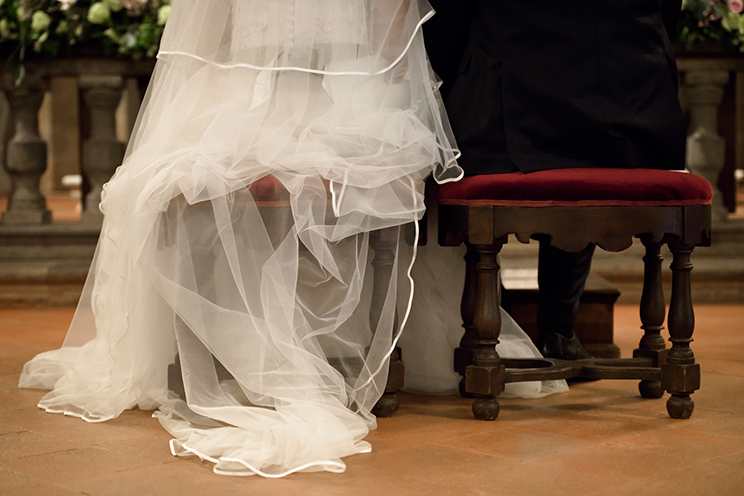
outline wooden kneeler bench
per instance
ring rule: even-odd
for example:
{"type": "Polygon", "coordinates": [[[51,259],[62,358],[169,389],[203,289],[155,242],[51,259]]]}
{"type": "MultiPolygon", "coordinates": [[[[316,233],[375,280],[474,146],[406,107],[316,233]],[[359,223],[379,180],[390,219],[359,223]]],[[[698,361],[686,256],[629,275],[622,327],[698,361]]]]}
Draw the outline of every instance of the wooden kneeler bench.
{"type": "Polygon", "coordinates": [[[694,316],[690,288],[691,254],[695,246],[710,246],[712,188],[707,181],[696,175],[679,172],[644,169],[558,169],[524,174],[520,172],[466,177],[462,181],[441,185],[438,192],[439,214],[439,243],[444,246],[467,245],[467,269],[462,311],[465,333],[455,353],[455,370],[464,376],[460,392],[474,397],[473,412],[477,419],[493,421],[499,414],[498,396],[507,382],[580,378],[593,379],[640,379],[639,390],[643,398],[661,398],[665,390],[670,393],[666,408],[673,419],[689,418],[695,406],[690,395],[700,387],[700,370],[690,346],[694,327],[694,316]],[[608,251],[621,251],[631,246],[634,237],[640,238],[646,250],[644,260],[644,284],[640,308],[640,317],[644,334],[631,359],[590,359],[571,361],[552,359],[502,359],[495,350],[501,326],[497,255],[511,233],[524,244],[531,238],[548,238],[554,247],[576,253],[592,243],[608,251]],[[672,346],[668,350],[661,334],[665,318],[665,307],[661,278],[661,246],[668,245],[672,253],[672,291],[667,323],[672,346]]]}

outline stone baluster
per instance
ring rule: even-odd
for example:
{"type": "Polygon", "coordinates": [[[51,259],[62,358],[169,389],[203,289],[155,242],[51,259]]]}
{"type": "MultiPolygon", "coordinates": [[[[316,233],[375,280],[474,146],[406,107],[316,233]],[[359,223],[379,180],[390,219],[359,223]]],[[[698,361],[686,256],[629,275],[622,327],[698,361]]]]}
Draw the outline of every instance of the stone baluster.
{"type": "Polygon", "coordinates": [[[724,166],[725,154],[725,145],[724,138],[718,134],[718,110],[723,98],[725,85],[729,83],[729,71],[689,71],[685,74],[684,83],[684,92],[690,108],[690,121],[688,129],[687,148],[687,167],[690,171],[703,177],[709,181],[713,187],[712,215],[714,222],[725,221],[728,215],[727,210],[723,203],[722,194],[717,186],[718,178],[724,166]]]}
{"type": "Polygon", "coordinates": [[[116,169],[122,162],[124,156],[126,145],[117,140],[116,131],[116,110],[122,96],[123,86],[123,78],[119,76],[81,76],[79,81],[84,103],[89,108],[91,117],[91,136],[83,144],[82,169],[90,185],[90,191],[85,197],[82,218],[83,222],[101,223],[103,217],[99,207],[103,185],[111,178],[116,169]]]}
{"type": "Polygon", "coordinates": [[[11,177],[11,191],[6,211],[2,215],[2,223],[16,225],[37,225],[51,222],[51,213],[46,207],[46,201],[39,188],[40,178],[47,168],[47,145],[39,136],[38,113],[44,97],[45,85],[44,80],[28,75],[20,87],[15,87],[8,81],[2,82],[11,111],[14,134],[6,146],[6,167],[11,177]]]}

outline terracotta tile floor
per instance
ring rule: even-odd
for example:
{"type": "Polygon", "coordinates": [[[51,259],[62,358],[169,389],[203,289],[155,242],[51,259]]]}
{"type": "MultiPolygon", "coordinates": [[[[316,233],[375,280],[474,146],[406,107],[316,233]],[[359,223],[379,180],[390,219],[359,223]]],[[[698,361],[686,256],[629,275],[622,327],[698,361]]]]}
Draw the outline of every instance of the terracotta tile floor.
{"type": "MultiPolygon", "coordinates": [[[[60,346],[72,314],[72,309],[0,310],[0,495],[227,495],[234,494],[277,495],[493,495],[744,495],[744,339],[744,306],[698,306],[695,351],[704,372],[702,389],[694,395],[697,409],[690,421],[669,420],[663,400],[642,400],[632,382],[608,381],[573,385],[570,392],[539,400],[502,400],[501,417],[493,423],[472,420],[468,401],[457,397],[402,394],[401,409],[395,418],[379,420],[379,428],[368,436],[374,452],[347,458],[348,468],[344,474],[295,474],[279,481],[256,477],[234,478],[214,475],[209,464],[193,459],[176,459],[168,453],[168,434],[144,411],[128,411],[114,421],[89,425],[77,419],[43,413],[34,406],[43,392],[16,388],[18,376],[24,362],[38,352],[60,346]]],[[[627,357],[639,338],[636,308],[623,305],[616,310],[616,342],[627,357]]]]}

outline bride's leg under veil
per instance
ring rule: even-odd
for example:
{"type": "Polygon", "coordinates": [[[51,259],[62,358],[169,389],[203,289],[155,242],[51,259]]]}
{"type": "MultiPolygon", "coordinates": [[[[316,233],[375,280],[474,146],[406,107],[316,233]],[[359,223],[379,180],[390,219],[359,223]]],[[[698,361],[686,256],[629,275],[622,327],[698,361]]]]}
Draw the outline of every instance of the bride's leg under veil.
{"type": "MultiPolygon", "coordinates": [[[[263,222],[267,215],[243,202],[228,223],[235,232],[223,233],[209,227],[211,218],[217,216],[219,200],[191,206],[175,200],[163,216],[156,236],[159,248],[157,287],[174,312],[174,326],[186,402],[174,399],[163,405],[156,415],[176,439],[171,443],[174,454],[194,454],[216,463],[215,472],[236,474],[259,473],[266,476],[282,476],[293,461],[285,459],[287,453],[315,451],[313,465],[298,466],[297,470],[344,470],[339,458],[339,445],[345,446],[341,456],[369,450],[362,438],[375,422],[369,411],[385,385],[387,363],[377,364],[388,351],[397,319],[394,294],[397,281],[389,276],[386,286],[378,284],[377,296],[352,291],[342,296],[338,288],[369,286],[365,268],[369,265],[369,234],[363,233],[333,244],[336,267],[323,266],[291,227],[276,247],[278,237],[269,224],[264,237],[239,224],[252,218],[263,222]],[[260,305],[250,299],[252,292],[265,295],[260,305]],[[251,239],[240,239],[236,232],[253,232],[251,239]],[[287,445],[301,439],[308,441],[303,447],[287,445]],[[243,243],[231,255],[230,243],[243,243]],[[323,454],[322,444],[336,446],[323,454]],[[375,333],[369,324],[379,320],[375,333]],[[287,294],[290,287],[296,288],[296,295],[287,294]],[[294,431],[286,429],[288,418],[294,431]]],[[[398,228],[387,228],[389,273],[397,274],[398,228]]]]}

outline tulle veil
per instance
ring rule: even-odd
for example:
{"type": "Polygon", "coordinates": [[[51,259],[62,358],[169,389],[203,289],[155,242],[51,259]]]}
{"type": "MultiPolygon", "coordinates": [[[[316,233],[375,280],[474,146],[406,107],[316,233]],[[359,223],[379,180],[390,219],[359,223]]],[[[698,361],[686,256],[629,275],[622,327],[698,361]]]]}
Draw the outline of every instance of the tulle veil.
{"type": "Polygon", "coordinates": [[[174,0],[155,68],[126,156],[102,194],[103,227],[87,282],[63,348],[38,355],[24,367],[19,386],[51,389],[38,405],[48,411],[74,415],[92,423],[112,419],[129,408],[158,409],[154,415],[173,436],[170,448],[175,455],[195,455],[214,463],[215,473],[277,477],[298,471],[344,471],[343,456],[370,451],[364,435],[376,425],[370,410],[384,390],[389,354],[409,316],[413,284],[410,275],[416,244],[403,231],[423,217],[423,181],[430,173],[440,182],[458,179],[457,151],[424,49],[420,26],[434,13],[426,0],[174,0]],[[382,229],[395,230],[392,274],[375,319],[371,319],[370,234],[382,229]],[[178,360],[186,401],[168,390],[168,369],[178,360]],[[266,198],[251,186],[270,179],[275,197],[266,198]]]}

